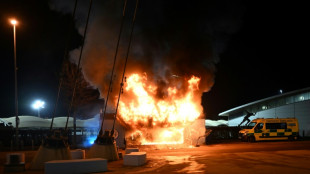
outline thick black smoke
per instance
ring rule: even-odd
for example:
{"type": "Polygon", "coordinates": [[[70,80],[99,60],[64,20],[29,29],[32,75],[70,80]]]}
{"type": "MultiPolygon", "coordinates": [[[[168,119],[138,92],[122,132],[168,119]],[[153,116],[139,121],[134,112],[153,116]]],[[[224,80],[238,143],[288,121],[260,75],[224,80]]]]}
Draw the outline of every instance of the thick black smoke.
{"type": "MultiPolygon", "coordinates": [[[[189,78],[192,74],[201,78],[201,92],[210,90],[214,83],[214,74],[216,70],[215,66],[219,61],[219,55],[225,48],[225,46],[231,34],[235,33],[241,25],[241,20],[244,10],[241,1],[219,0],[182,1],[152,0],[140,0],[133,36],[132,45],[126,71],[126,75],[135,72],[139,73],[146,72],[149,78],[160,83],[163,87],[175,78],[189,78]]],[[[90,83],[101,90],[101,96],[105,97],[107,88],[109,83],[112,66],[121,20],[124,1],[108,0],[104,1],[94,0],[90,21],[85,43],[82,64],[83,71],[85,76],[90,83]]],[[[119,51],[117,59],[115,78],[114,91],[118,91],[120,79],[122,73],[128,42],[130,26],[136,0],[128,0],[125,22],[119,51]]],[[[80,33],[83,33],[85,19],[87,15],[88,1],[83,1],[78,4],[78,14],[76,18],[80,33]]],[[[53,8],[69,12],[73,7],[73,2],[65,4],[61,1],[54,1],[51,5],[53,8]]],[[[72,60],[77,60],[80,50],[71,51],[72,60]]]]}

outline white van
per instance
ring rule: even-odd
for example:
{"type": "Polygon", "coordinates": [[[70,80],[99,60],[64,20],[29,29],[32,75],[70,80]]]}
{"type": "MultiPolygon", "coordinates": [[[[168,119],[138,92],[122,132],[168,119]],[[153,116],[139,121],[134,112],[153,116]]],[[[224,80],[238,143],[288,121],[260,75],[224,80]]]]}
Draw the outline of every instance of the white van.
{"type": "Polygon", "coordinates": [[[262,118],[258,118],[253,120],[248,125],[246,128],[239,131],[239,139],[243,140],[244,141],[251,141],[249,142],[268,140],[295,140],[297,139],[299,135],[299,131],[298,120],[295,118],[265,118],[267,119],[262,118]]]}

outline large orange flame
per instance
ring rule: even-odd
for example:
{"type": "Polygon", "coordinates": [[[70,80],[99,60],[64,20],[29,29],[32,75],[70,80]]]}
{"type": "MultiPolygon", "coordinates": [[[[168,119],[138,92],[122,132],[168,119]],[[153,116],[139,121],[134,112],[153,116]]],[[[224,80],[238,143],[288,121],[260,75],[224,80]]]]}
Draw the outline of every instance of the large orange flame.
{"type": "Polygon", "coordinates": [[[184,141],[183,131],[185,126],[194,121],[200,116],[202,109],[200,104],[200,100],[195,99],[194,93],[198,92],[200,79],[199,77],[193,76],[188,80],[186,82],[186,88],[181,90],[177,85],[166,87],[165,95],[161,97],[157,97],[158,87],[153,83],[148,81],[146,74],[142,75],[137,74],[133,74],[128,77],[124,87],[124,93],[119,104],[119,114],[124,122],[132,127],[135,131],[131,136],[139,137],[140,144],[182,144],[184,141]]]}

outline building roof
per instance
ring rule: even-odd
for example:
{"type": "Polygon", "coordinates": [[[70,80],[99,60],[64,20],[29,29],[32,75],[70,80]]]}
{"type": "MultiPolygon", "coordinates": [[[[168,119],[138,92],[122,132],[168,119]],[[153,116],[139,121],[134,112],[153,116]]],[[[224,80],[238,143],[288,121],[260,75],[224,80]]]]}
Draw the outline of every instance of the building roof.
{"type": "MultiPolygon", "coordinates": [[[[35,128],[49,128],[51,123],[51,119],[45,119],[34,116],[19,116],[20,121],[19,126],[19,128],[30,128],[28,127],[35,128]]],[[[99,115],[96,115],[95,117],[85,120],[76,120],[76,125],[77,127],[90,128],[98,128],[99,126],[99,115]]],[[[67,117],[56,117],[54,118],[53,127],[56,128],[64,128],[66,123],[67,117]]],[[[11,123],[14,128],[15,126],[15,117],[11,117],[7,118],[1,118],[1,121],[8,123],[11,123]]],[[[68,127],[71,128],[73,127],[73,119],[71,116],[68,121],[68,127]]]]}
{"type": "MultiPolygon", "coordinates": [[[[219,116],[231,116],[239,113],[243,113],[246,111],[252,112],[256,112],[265,109],[259,107],[262,106],[278,100],[283,99],[305,93],[310,92],[310,91],[310,87],[302,89],[301,89],[285,93],[273,96],[259,100],[242,105],[228,110],[223,112],[219,113],[219,116]]],[[[310,93],[309,93],[307,97],[308,98],[303,98],[303,100],[307,100],[310,99],[310,93]]],[[[285,102],[286,103],[281,103],[282,105],[292,103],[292,102],[285,102]]],[[[293,102],[295,102],[302,101],[300,100],[293,100],[293,102]]],[[[279,104],[276,105],[279,106],[279,104]]]]}

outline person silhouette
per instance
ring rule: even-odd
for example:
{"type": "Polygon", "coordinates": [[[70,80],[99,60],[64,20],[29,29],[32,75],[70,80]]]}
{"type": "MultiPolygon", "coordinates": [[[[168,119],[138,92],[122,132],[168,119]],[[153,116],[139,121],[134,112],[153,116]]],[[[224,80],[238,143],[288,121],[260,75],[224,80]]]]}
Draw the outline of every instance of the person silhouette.
{"type": "Polygon", "coordinates": [[[244,125],[248,125],[250,122],[250,121],[249,117],[253,116],[257,113],[253,113],[246,111],[247,113],[244,118],[243,121],[237,126],[239,127],[246,121],[248,122],[244,125]]]}

